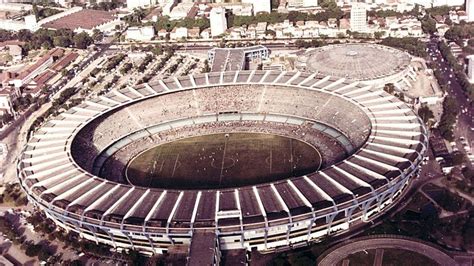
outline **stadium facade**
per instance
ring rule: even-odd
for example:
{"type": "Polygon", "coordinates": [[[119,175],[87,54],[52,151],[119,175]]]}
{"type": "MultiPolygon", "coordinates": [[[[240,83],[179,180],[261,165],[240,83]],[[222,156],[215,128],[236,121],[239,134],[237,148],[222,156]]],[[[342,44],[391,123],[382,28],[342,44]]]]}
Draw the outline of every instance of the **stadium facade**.
{"type": "MultiPolygon", "coordinates": [[[[150,254],[167,252],[175,246],[189,245],[191,257],[193,253],[204,256],[213,250],[248,249],[269,250],[303,245],[319,240],[329,234],[347,232],[355,225],[367,222],[394,204],[412,179],[417,175],[427,147],[427,132],[419,118],[408,106],[397,98],[369,85],[311,73],[266,71],[238,71],[234,72],[216,72],[172,78],[138,86],[115,90],[71,108],[47,122],[35,132],[24,149],[17,168],[21,186],[26,192],[30,201],[42,209],[60,226],[79,233],[82,237],[120,249],[133,249],[150,254]],[[252,186],[218,189],[184,190],[137,187],[96,175],[111,156],[138,141],[184,128],[204,127],[209,124],[244,124],[248,122],[257,125],[276,125],[302,128],[307,131],[318,131],[347,152],[345,158],[311,174],[252,186]],[[159,110],[154,113],[149,106],[159,110]]],[[[217,258],[209,255],[215,264],[217,258]]]]}

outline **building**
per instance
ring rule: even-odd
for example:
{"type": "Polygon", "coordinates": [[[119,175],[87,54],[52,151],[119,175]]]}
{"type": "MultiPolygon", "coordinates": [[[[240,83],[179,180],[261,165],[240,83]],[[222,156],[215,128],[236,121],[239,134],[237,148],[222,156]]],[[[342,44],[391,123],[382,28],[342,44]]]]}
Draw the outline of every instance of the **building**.
{"type": "Polygon", "coordinates": [[[113,31],[117,25],[121,25],[124,23],[112,12],[99,10],[85,9],[80,8],[74,12],[66,14],[62,16],[52,19],[46,23],[42,23],[41,26],[43,28],[55,30],[62,29],[69,29],[76,32],[85,32],[91,35],[95,29],[102,31],[100,32],[109,33],[113,31]]]}
{"type": "Polygon", "coordinates": [[[127,9],[132,10],[138,8],[147,8],[152,7],[157,4],[157,1],[155,0],[128,0],[126,1],[127,7],[127,9]]]}
{"type": "Polygon", "coordinates": [[[469,22],[473,22],[474,20],[474,0],[466,0],[466,10],[468,21],[469,22]]]}
{"type": "Polygon", "coordinates": [[[169,15],[169,16],[171,20],[179,20],[183,19],[187,17],[192,18],[194,18],[197,8],[195,4],[196,3],[186,3],[182,2],[184,3],[180,3],[173,8],[169,15]]]}
{"type": "Polygon", "coordinates": [[[313,7],[317,7],[318,5],[318,0],[288,0],[287,2],[288,8],[302,8],[313,7]]]}
{"type": "Polygon", "coordinates": [[[15,63],[21,61],[23,57],[22,50],[21,46],[17,45],[7,45],[9,51],[9,55],[12,57],[12,61],[15,63]]]}
{"type": "Polygon", "coordinates": [[[57,49],[53,49],[47,54],[41,58],[34,64],[28,67],[27,67],[19,73],[19,75],[12,80],[13,85],[17,88],[19,88],[25,85],[26,85],[36,77],[46,70],[47,68],[53,64],[54,60],[53,56],[52,54],[56,53],[57,49]]]}
{"type": "Polygon", "coordinates": [[[254,15],[255,15],[260,12],[265,12],[270,13],[271,11],[271,0],[242,0],[242,3],[246,3],[254,5],[253,6],[253,11],[254,15]]]}
{"type": "Polygon", "coordinates": [[[362,82],[378,87],[382,87],[388,83],[393,83],[396,87],[405,88],[411,87],[410,80],[416,80],[416,74],[411,66],[412,58],[408,53],[391,47],[375,44],[369,44],[349,43],[347,44],[339,44],[329,45],[309,50],[304,53],[300,54],[295,63],[295,67],[301,71],[315,73],[340,78],[345,78],[362,82]]]}
{"type": "Polygon", "coordinates": [[[18,95],[17,92],[14,88],[10,87],[3,87],[5,88],[0,88],[0,115],[2,115],[6,113],[12,115],[13,115],[14,111],[12,102],[17,98],[18,95]]]}
{"type": "Polygon", "coordinates": [[[176,6],[177,2],[176,0],[162,0],[160,1],[160,5],[162,8],[162,12],[163,16],[170,16],[172,9],[176,6]]]}
{"type": "Polygon", "coordinates": [[[426,8],[429,8],[439,6],[461,6],[464,4],[465,0],[411,0],[412,2],[412,4],[417,4],[422,6],[426,8]]]}
{"type": "Polygon", "coordinates": [[[234,48],[214,48],[208,51],[208,61],[212,63],[211,72],[230,71],[237,71],[244,70],[246,64],[246,60],[264,59],[268,59],[269,55],[269,51],[268,48],[262,45],[255,46],[234,48]]]}
{"type": "Polygon", "coordinates": [[[467,55],[468,63],[468,69],[467,67],[468,74],[468,78],[470,83],[474,83],[474,55],[469,55],[468,57],[467,55]]]}
{"type": "Polygon", "coordinates": [[[7,19],[0,19],[0,29],[15,31],[25,30],[36,31],[38,28],[38,24],[35,16],[33,15],[27,15],[17,20],[7,19]]]}
{"type": "Polygon", "coordinates": [[[188,29],[188,38],[192,39],[196,39],[200,38],[200,28],[198,27],[195,27],[188,29]]]}
{"type": "Polygon", "coordinates": [[[352,2],[351,12],[350,25],[351,31],[356,32],[363,32],[367,31],[367,17],[366,4],[364,3],[354,2],[353,4],[352,2]]]}
{"type": "Polygon", "coordinates": [[[185,27],[176,27],[171,31],[170,35],[170,39],[174,40],[183,39],[187,38],[188,36],[188,29],[185,27]]]}
{"type": "Polygon", "coordinates": [[[213,8],[210,13],[210,19],[211,33],[212,37],[215,37],[224,34],[227,29],[227,22],[225,13],[226,13],[224,8],[220,7],[216,8],[213,8]]]}
{"type": "Polygon", "coordinates": [[[214,253],[218,250],[257,250],[265,252],[301,246],[353,230],[376,219],[399,202],[412,181],[417,177],[427,147],[427,131],[415,112],[405,104],[382,90],[344,79],[293,71],[283,72],[254,70],[250,71],[216,72],[176,77],[112,91],[66,111],[37,130],[26,145],[18,159],[17,171],[19,182],[32,204],[43,210],[58,226],[79,233],[81,237],[111,246],[118,251],[133,249],[149,255],[165,253],[177,248],[190,248],[189,255],[206,253],[206,258],[189,258],[199,265],[211,265],[218,262],[214,253]],[[156,135],[172,136],[179,129],[199,125],[203,128],[221,127],[230,122],[251,129],[257,125],[278,124],[278,128],[293,128],[304,125],[308,133],[324,134],[332,145],[337,145],[351,155],[335,164],[309,174],[247,186],[205,189],[178,189],[145,188],[97,177],[95,172],[100,172],[113,151],[118,151],[135,141],[144,140],[139,148],[151,138],[161,141],[156,135]],[[216,106],[212,111],[205,111],[210,106],[216,106]],[[133,123],[139,116],[142,123],[133,123]],[[183,110],[188,103],[189,109],[183,110]]]}
{"type": "MultiPolygon", "coordinates": [[[[61,62],[63,58],[64,50],[59,48],[56,48],[51,50],[45,55],[39,59],[36,63],[30,66],[25,67],[17,76],[11,79],[9,83],[13,85],[16,88],[24,88],[23,93],[26,93],[34,95],[38,94],[45,83],[58,73],[53,70],[49,69],[56,61],[61,62]]],[[[71,61],[77,59],[77,53],[76,56],[66,58],[71,61]]],[[[63,62],[64,66],[59,68],[60,70],[66,66],[63,62]]]]}
{"type": "Polygon", "coordinates": [[[146,26],[144,27],[129,27],[126,32],[126,38],[130,40],[143,41],[149,41],[153,39],[155,35],[155,30],[153,26],[146,26]]]}

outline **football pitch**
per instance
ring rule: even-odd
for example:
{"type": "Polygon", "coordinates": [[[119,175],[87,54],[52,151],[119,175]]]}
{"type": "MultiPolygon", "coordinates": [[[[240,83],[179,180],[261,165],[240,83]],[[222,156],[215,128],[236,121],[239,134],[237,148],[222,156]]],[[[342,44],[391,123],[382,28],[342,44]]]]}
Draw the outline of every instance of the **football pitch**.
{"type": "Polygon", "coordinates": [[[178,189],[200,189],[223,188],[257,184],[309,173],[318,170],[321,165],[321,156],[315,148],[304,142],[294,139],[270,134],[250,133],[230,133],[228,134],[215,134],[188,138],[160,145],[143,152],[130,161],[125,171],[128,182],[134,185],[146,187],[178,189]]]}

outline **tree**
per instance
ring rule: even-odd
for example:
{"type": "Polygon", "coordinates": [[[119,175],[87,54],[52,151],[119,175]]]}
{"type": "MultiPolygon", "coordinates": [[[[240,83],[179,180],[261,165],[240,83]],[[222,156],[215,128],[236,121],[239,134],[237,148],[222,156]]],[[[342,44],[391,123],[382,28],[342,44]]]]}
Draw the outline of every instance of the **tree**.
{"type": "Polygon", "coordinates": [[[401,38],[387,37],[380,42],[380,44],[392,47],[406,50],[409,53],[415,56],[421,57],[425,57],[427,55],[426,50],[426,44],[420,41],[418,38],[408,37],[401,38]]]}
{"type": "Polygon", "coordinates": [[[72,43],[70,39],[64,36],[57,36],[53,38],[53,44],[54,46],[67,47],[71,46],[72,43]]]}
{"type": "Polygon", "coordinates": [[[136,8],[138,9],[134,9],[133,13],[125,17],[124,19],[128,24],[132,25],[132,26],[141,24],[142,20],[146,15],[144,10],[140,8],[136,8]]]}
{"type": "Polygon", "coordinates": [[[81,49],[85,49],[90,45],[94,42],[93,41],[91,37],[86,33],[84,32],[82,32],[74,36],[74,43],[77,48],[81,49]]]}
{"type": "Polygon", "coordinates": [[[39,10],[36,4],[33,4],[32,7],[32,12],[34,16],[35,14],[35,16],[38,21],[39,17],[39,10]]]}
{"type": "Polygon", "coordinates": [[[20,41],[26,42],[31,40],[33,35],[30,30],[21,29],[23,30],[20,30],[17,34],[19,42],[20,41]]]}
{"type": "Polygon", "coordinates": [[[93,32],[92,38],[95,42],[99,42],[102,41],[103,37],[104,37],[103,33],[99,30],[98,29],[94,29],[93,32]]]}
{"type": "Polygon", "coordinates": [[[333,0],[323,0],[320,4],[320,6],[324,9],[334,10],[334,9],[338,8],[337,3],[333,0]]]}
{"type": "Polygon", "coordinates": [[[385,32],[383,31],[376,31],[378,32],[374,32],[374,38],[377,39],[381,39],[385,34],[385,32]]]}
{"type": "Polygon", "coordinates": [[[13,120],[13,116],[12,115],[8,113],[4,113],[4,114],[0,116],[0,121],[3,122],[1,123],[5,125],[7,124],[11,121],[13,120]]]}
{"type": "Polygon", "coordinates": [[[459,165],[465,162],[466,161],[466,157],[463,153],[459,152],[455,152],[452,157],[452,161],[453,165],[459,165]]]}
{"type": "Polygon", "coordinates": [[[422,119],[426,124],[429,120],[434,118],[434,114],[433,113],[429,108],[428,106],[424,105],[418,109],[418,114],[422,119]]]}
{"type": "Polygon", "coordinates": [[[38,244],[36,244],[28,243],[26,248],[25,253],[27,256],[32,257],[38,256],[42,248],[42,246],[38,244]]]}
{"type": "Polygon", "coordinates": [[[271,0],[271,8],[273,9],[277,9],[279,7],[280,1],[278,0],[271,0]]]}
{"type": "Polygon", "coordinates": [[[431,18],[429,14],[426,14],[424,18],[423,18],[421,22],[422,22],[422,28],[425,33],[432,34],[436,32],[437,32],[436,25],[436,21],[432,18],[431,18]]]}

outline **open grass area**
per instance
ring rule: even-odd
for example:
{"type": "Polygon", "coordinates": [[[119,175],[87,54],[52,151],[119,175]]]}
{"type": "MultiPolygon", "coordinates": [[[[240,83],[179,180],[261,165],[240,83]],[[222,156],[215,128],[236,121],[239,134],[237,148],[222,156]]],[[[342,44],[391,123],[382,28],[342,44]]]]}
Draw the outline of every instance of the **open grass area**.
{"type": "Polygon", "coordinates": [[[231,133],[229,134],[216,134],[189,138],[157,146],[135,157],[128,165],[126,172],[129,182],[135,185],[147,187],[176,188],[184,189],[199,188],[221,188],[256,184],[309,173],[319,169],[321,162],[320,154],[315,148],[301,141],[276,135],[252,133],[231,133]]]}

